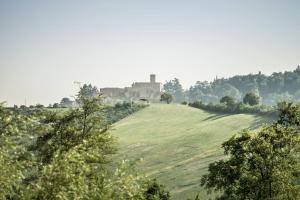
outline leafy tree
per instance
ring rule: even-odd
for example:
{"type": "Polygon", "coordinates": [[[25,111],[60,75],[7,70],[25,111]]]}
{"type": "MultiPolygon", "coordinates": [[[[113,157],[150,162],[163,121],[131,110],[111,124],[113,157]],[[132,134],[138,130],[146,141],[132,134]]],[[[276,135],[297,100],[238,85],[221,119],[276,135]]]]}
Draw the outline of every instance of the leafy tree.
{"type": "MultiPolygon", "coordinates": [[[[44,130],[45,134],[40,136],[37,141],[37,152],[42,161],[43,168],[37,181],[32,183],[24,196],[28,199],[114,199],[127,200],[131,199],[138,200],[145,200],[148,189],[153,188],[148,179],[133,172],[132,167],[125,161],[115,167],[116,163],[112,163],[112,156],[116,151],[114,139],[108,131],[106,123],[101,123],[103,115],[101,101],[97,98],[81,97],[82,107],[77,109],[73,109],[59,117],[56,113],[46,113],[46,117],[42,126],[49,126],[44,130]]],[[[153,199],[164,200],[167,192],[163,190],[161,185],[159,185],[159,196],[153,194],[153,199]]],[[[117,109],[131,107],[131,104],[117,104],[117,109]]]]}
{"type": "Polygon", "coordinates": [[[260,97],[254,93],[252,92],[248,93],[247,93],[243,99],[243,103],[246,104],[248,104],[252,106],[254,105],[258,105],[260,101],[260,97]]]}
{"type": "Polygon", "coordinates": [[[70,149],[68,152],[62,151],[55,151],[52,162],[45,166],[37,183],[33,185],[32,191],[29,199],[83,199],[81,198],[90,199],[106,199],[104,197],[105,190],[101,191],[104,187],[105,182],[104,177],[106,177],[108,172],[107,171],[108,155],[109,155],[115,152],[113,145],[111,136],[107,133],[103,133],[99,134],[95,134],[84,140],[79,144],[70,149]]]}
{"type": "Polygon", "coordinates": [[[26,119],[21,116],[13,110],[4,107],[2,102],[0,104],[0,173],[0,199],[11,199],[15,197],[17,190],[20,190],[22,180],[24,176],[23,171],[26,165],[20,157],[23,153],[23,149],[20,149],[19,140],[25,132],[26,127],[25,125],[26,119]]]}
{"type": "Polygon", "coordinates": [[[168,81],[163,85],[163,91],[164,89],[165,93],[167,93],[173,96],[174,97],[174,101],[177,102],[182,102],[184,99],[184,91],[181,84],[180,85],[179,79],[175,78],[175,79],[168,81]]]}
{"type": "Polygon", "coordinates": [[[20,105],[20,109],[26,109],[27,107],[28,106],[22,105],[20,105]]]}
{"type": "Polygon", "coordinates": [[[60,103],[61,106],[64,107],[71,107],[73,104],[73,100],[72,102],[69,98],[66,97],[62,98],[62,99],[60,103]]]}
{"type": "MultiPolygon", "coordinates": [[[[44,109],[20,109],[4,108],[0,103],[0,199],[97,199],[144,200],[148,197],[154,197],[151,199],[164,200],[168,192],[164,190],[162,185],[158,184],[158,192],[152,196],[148,193],[154,187],[151,181],[147,178],[138,174],[132,169],[132,165],[125,161],[120,164],[115,163],[112,156],[116,151],[116,145],[115,140],[108,130],[109,127],[106,121],[107,113],[103,112],[103,106],[99,97],[86,97],[80,96],[81,107],[76,109],[72,109],[65,112],[54,112],[44,109]]],[[[110,115],[119,115],[119,112],[112,111],[121,111],[121,115],[114,118],[114,120],[134,112],[137,108],[137,106],[127,103],[117,105],[110,110],[110,115]]]]}
{"type": "Polygon", "coordinates": [[[55,108],[59,108],[61,106],[57,103],[54,103],[52,107],[55,108]]]}
{"type": "Polygon", "coordinates": [[[99,93],[99,89],[98,91],[97,87],[93,86],[90,84],[84,84],[80,89],[78,95],[78,97],[94,97],[98,95],[99,93]]]}
{"type": "Polygon", "coordinates": [[[36,104],[35,108],[36,107],[37,108],[41,108],[39,109],[44,108],[44,105],[40,104],[36,104]]]}
{"type": "Polygon", "coordinates": [[[300,142],[299,133],[299,106],[292,106],[292,104],[284,104],[281,109],[280,119],[272,125],[263,127],[258,133],[253,133],[247,130],[242,131],[240,136],[234,136],[230,139],[222,144],[225,153],[229,158],[226,160],[220,160],[209,165],[209,174],[202,176],[201,184],[210,190],[215,190],[222,193],[217,199],[230,199],[234,200],[255,199],[274,199],[299,199],[300,195],[300,187],[296,184],[300,174],[299,151],[300,142]]]}
{"type": "Polygon", "coordinates": [[[227,105],[233,105],[235,103],[235,99],[233,97],[227,96],[226,96],[222,97],[222,99],[220,101],[220,103],[225,103],[227,105]]]}
{"type": "Polygon", "coordinates": [[[104,123],[102,115],[100,112],[102,106],[100,103],[100,99],[96,97],[92,98],[80,97],[80,101],[82,102],[82,108],[73,109],[68,111],[64,114],[55,113],[51,112],[45,113],[45,118],[42,122],[42,126],[47,127],[41,135],[37,138],[37,142],[35,148],[42,161],[46,163],[49,163],[53,157],[56,151],[67,151],[71,148],[81,143],[85,139],[89,137],[94,134],[101,134],[106,132],[108,127],[104,126],[105,122],[104,123]]]}
{"type": "Polygon", "coordinates": [[[173,98],[174,97],[170,94],[166,93],[162,93],[161,96],[161,97],[160,101],[163,102],[163,101],[167,103],[168,104],[172,102],[173,98]]]}

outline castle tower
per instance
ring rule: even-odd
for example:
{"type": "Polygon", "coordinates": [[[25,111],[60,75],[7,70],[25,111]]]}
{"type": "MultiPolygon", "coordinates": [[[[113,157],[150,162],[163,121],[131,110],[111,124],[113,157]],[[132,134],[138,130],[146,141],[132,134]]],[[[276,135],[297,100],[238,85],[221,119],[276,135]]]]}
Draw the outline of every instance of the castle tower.
{"type": "Polygon", "coordinates": [[[155,83],[157,81],[155,80],[156,78],[155,74],[150,74],[150,83],[155,83]]]}

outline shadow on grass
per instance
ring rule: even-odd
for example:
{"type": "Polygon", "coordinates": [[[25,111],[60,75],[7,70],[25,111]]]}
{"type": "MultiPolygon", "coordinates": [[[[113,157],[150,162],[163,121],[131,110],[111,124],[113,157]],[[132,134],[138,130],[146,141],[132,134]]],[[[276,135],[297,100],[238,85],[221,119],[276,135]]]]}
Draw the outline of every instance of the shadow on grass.
{"type": "Polygon", "coordinates": [[[201,121],[206,121],[213,120],[211,121],[215,120],[225,117],[230,116],[230,114],[215,114],[213,115],[208,117],[201,121]]]}
{"type": "Polygon", "coordinates": [[[267,125],[272,123],[276,121],[277,119],[276,117],[272,117],[260,116],[256,115],[255,118],[255,119],[250,125],[249,129],[253,130],[258,128],[262,126],[263,125],[267,125]]]}

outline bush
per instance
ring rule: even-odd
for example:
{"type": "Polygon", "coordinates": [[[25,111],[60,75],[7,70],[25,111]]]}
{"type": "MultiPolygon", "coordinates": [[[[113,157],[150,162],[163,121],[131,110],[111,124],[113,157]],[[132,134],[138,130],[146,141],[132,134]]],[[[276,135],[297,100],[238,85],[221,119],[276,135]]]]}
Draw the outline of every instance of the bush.
{"type": "Polygon", "coordinates": [[[248,104],[252,106],[257,105],[258,105],[260,101],[260,97],[254,93],[252,92],[248,93],[247,93],[243,99],[243,103],[246,104],[248,104]]]}
{"type": "Polygon", "coordinates": [[[172,95],[167,93],[163,93],[162,95],[161,93],[161,97],[160,101],[163,102],[163,101],[167,103],[168,104],[172,102],[173,100],[173,96],[172,95]]]}
{"type": "Polygon", "coordinates": [[[195,101],[197,102],[190,103],[189,106],[213,112],[216,112],[228,114],[238,114],[242,113],[257,114],[273,116],[277,117],[278,115],[278,111],[273,107],[268,106],[264,105],[259,105],[251,106],[240,102],[227,105],[225,104],[214,104],[212,103],[206,104],[200,101],[195,101]]]}
{"type": "Polygon", "coordinates": [[[220,103],[225,103],[227,105],[233,105],[235,103],[235,99],[233,97],[227,96],[225,96],[221,98],[220,103]]]}

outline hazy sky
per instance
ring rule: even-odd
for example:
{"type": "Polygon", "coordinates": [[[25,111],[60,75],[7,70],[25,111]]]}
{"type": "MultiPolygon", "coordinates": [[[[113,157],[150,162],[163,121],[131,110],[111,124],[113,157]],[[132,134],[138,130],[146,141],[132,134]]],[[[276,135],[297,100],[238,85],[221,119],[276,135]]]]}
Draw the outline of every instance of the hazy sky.
{"type": "Polygon", "coordinates": [[[237,74],[244,74],[262,72],[268,74],[274,71],[293,70],[300,62],[300,1],[277,0],[217,0],[198,1],[154,0],[108,0],[104,1],[74,0],[38,0],[34,1],[26,0],[0,0],[0,101],[6,101],[10,104],[24,104],[25,98],[28,104],[42,103],[47,104],[60,101],[61,97],[73,95],[78,88],[73,82],[78,81],[94,84],[99,87],[117,87],[130,86],[133,81],[148,81],[150,73],[156,73],[158,81],[164,82],[178,76],[185,88],[199,80],[212,80],[215,76],[222,77],[228,77],[237,74]]]}

